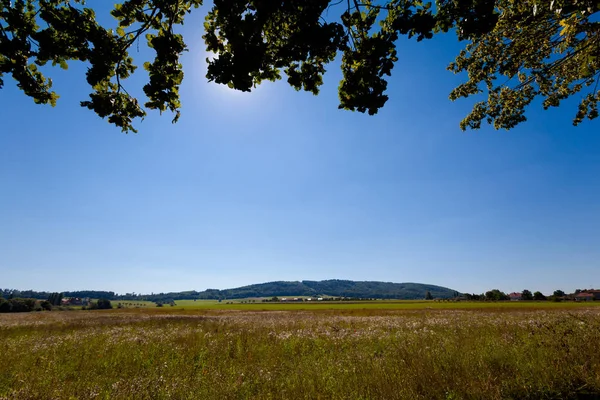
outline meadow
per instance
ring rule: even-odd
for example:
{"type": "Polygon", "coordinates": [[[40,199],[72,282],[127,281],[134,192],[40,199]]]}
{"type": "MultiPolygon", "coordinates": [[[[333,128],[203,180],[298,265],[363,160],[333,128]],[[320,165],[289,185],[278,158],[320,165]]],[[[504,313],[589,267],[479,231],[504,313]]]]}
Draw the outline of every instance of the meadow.
{"type": "Polygon", "coordinates": [[[10,314],[0,315],[0,399],[422,399],[596,399],[600,391],[600,309],[596,304],[555,303],[484,304],[478,303],[383,302],[344,304],[230,304],[200,303],[182,303],[173,307],[10,314]]]}
{"type": "MultiPolygon", "coordinates": [[[[540,301],[489,302],[481,301],[438,301],[416,300],[386,300],[364,301],[352,301],[272,302],[262,302],[258,299],[251,303],[246,299],[220,302],[216,300],[179,300],[175,302],[175,307],[179,309],[192,310],[224,310],[257,311],[280,311],[285,310],[289,311],[300,310],[304,311],[317,310],[427,310],[450,309],[493,309],[508,310],[513,309],[517,310],[530,309],[536,310],[547,309],[578,309],[582,307],[600,307],[600,302],[577,303],[572,301],[564,302],[540,301]]],[[[154,306],[152,302],[144,302],[154,306]]]]}

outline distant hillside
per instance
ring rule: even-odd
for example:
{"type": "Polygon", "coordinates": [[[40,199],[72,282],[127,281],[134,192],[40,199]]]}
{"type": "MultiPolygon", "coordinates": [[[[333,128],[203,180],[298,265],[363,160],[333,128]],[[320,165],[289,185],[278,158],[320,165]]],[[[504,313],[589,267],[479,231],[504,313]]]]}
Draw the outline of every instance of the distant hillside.
{"type": "MultiPolygon", "coordinates": [[[[64,292],[64,297],[79,297],[106,298],[110,300],[142,300],[155,301],[197,299],[235,299],[253,297],[293,296],[308,296],[325,295],[335,297],[367,298],[412,300],[424,299],[428,290],[434,298],[451,298],[456,296],[458,292],[448,288],[434,285],[415,283],[399,283],[368,281],[330,280],[323,281],[279,281],[257,284],[230,289],[221,290],[217,289],[208,289],[204,291],[191,291],[150,294],[137,294],[129,293],[120,295],[113,292],[99,291],[82,291],[64,292]]],[[[0,297],[29,297],[43,299],[49,298],[50,292],[45,292],[6,290],[0,290],[0,297]]]]}
{"type": "Polygon", "coordinates": [[[436,298],[453,298],[457,292],[448,288],[433,285],[414,283],[399,283],[368,281],[330,280],[324,281],[278,281],[251,285],[233,289],[219,290],[209,290],[199,293],[202,298],[226,298],[230,299],[252,297],[293,296],[304,296],[325,295],[337,297],[372,298],[397,299],[423,299],[428,291],[436,298]],[[212,297],[203,297],[207,293],[212,297]]]}

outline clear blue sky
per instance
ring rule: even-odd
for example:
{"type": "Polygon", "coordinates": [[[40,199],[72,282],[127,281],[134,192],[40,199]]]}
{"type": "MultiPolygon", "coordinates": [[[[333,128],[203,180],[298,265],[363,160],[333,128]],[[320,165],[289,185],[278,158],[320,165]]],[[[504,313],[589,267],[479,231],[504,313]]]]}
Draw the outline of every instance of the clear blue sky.
{"type": "MultiPolygon", "coordinates": [[[[191,51],[183,58],[186,76],[182,88],[183,114],[179,123],[171,125],[171,116],[153,113],[137,126],[140,133],[126,135],[77,104],[88,97],[83,64],[73,64],[68,72],[50,71],[60,98],[57,107],[39,106],[19,92],[9,76],[0,94],[0,287],[57,291],[83,289],[112,290],[119,292],[153,292],[232,287],[275,280],[342,279],[432,283],[467,292],[480,292],[494,288],[506,291],[564,289],[600,287],[600,120],[570,126],[577,106],[571,102],[558,109],[543,111],[538,103],[528,110],[529,121],[508,132],[485,129],[463,133],[457,125],[473,103],[469,100],[451,103],[446,96],[462,78],[444,70],[460,47],[451,35],[428,43],[402,42],[389,88],[390,101],[376,117],[337,110],[338,69],[332,64],[320,97],[296,92],[284,82],[264,85],[249,95],[206,83],[203,45],[197,23],[187,23],[185,34],[191,51]]],[[[145,78],[142,70],[126,86],[138,94],[145,78]]],[[[147,52],[134,53],[140,64],[147,52]]]]}

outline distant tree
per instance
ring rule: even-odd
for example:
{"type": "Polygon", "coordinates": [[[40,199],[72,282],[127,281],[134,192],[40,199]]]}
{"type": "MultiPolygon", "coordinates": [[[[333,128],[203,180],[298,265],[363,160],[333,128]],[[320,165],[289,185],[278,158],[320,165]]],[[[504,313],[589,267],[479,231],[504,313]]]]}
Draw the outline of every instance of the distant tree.
{"type": "Polygon", "coordinates": [[[114,292],[110,291],[102,291],[80,290],[82,291],[77,291],[65,292],[64,295],[66,297],[90,298],[95,298],[99,299],[101,298],[111,300],[115,300],[116,296],[114,292]]]}
{"type": "Polygon", "coordinates": [[[106,299],[100,299],[97,301],[97,305],[98,309],[111,309],[113,308],[111,303],[110,300],[106,299]]]}
{"type": "Polygon", "coordinates": [[[555,290],[553,294],[554,297],[563,297],[565,296],[565,292],[561,290],[555,290]]]}
{"type": "Polygon", "coordinates": [[[52,304],[48,301],[46,300],[41,302],[40,305],[43,310],[50,311],[52,310],[52,304]]]}
{"type": "Polygon", "coordinates": [[[522,301],[523,300],[533,300],[534,298],[530,290],[525,289],[521,294],[522,301]]]}
{"type": "Polygon", "coordinates": [[[485,300],[492,301],[496,301],[509,300],[509,296],[505,293],[497,289],[492,290],[485,293],[485,300]]]}
{"type": "Polygon", "coordinates": [[[425,300],[433,300],[433,296],[432,296],[430,291],[427,291],[426,293],[425,300]]]}
{"type": "Polygon", "coordinates": [[[0,297],[0,313],[6,313],[11,312],[12,306],[10,301],[0,297]]]}
{"type": "Polygon", "coordinates": [[[34,310],[36,302],[35,299],[23,298],[14,298],[9,300],[11,307],[10,312],[29,312],[34,310]]]}
{"type": "Polygon", "coordinates": [[[53,293],[51,293],[47,300],[50,304],[54,306],[58,306],[62,304],[61,303],[63,298],[63,293],[59,293],[55,292],[53,293]]]}
{"type": "Polygon", "coordinates": [[[540,291],[536,291],[533,295],[533,299],[537,301],[543,301],[547,299],[545,295],[543,295],[540,291]]]}
{"type": "Polygon", "coordinates": [[[472,293],[474,294],[465,293],[465,297],[470,301],[478,301],[486,299],[484,294],[478,294],[472,293]]]}

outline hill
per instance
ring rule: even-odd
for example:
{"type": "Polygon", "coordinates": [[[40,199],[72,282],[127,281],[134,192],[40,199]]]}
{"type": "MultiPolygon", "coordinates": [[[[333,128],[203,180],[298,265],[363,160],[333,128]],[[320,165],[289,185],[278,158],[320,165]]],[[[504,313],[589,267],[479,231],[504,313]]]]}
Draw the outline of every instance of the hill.
{"type": "MultiPolygon", "coordinates": [[[[278,281],[256,284],[230,289],[208,289],[204,291],[192,291],[145,294],[137,294],[129,293],[120,295],[113,292],[101,291],[75,291],[63,293],[65,297],[79,297],[106,298],[110,300],[140,300],[155,301],[201,299],[236,299],[254,297],[292,296],[310,296],[325,295],[335,297],[392,299],[412,300],[423,299],[428,291],[436,298],[451,298],[456,296],[458,292],[448,288],[429,284],[411,283],[399,283],[368,281],[334,280],[313,281],[278,281]]],[[[7,290],[1,290],[0,296],[9,297],[27,297],[43,299],[47,299],[50,293],[46,292],[7,290]]]]}
{"type": "MultiPolygon", "coordinates": [[[[213,295],[217,294],[223,298],[230,299],[252,297],[293,296],[306,296],[325,295],[337,297],[372,298],[395,299],[423,299],[429,290],[434,298],[451,298],[456,295],[456,291],[445,287],[416,283],[398,283],[369,281],[325,280],[323,281],[278,281],[251,285],[233,289],[222,290],[209,293],[213,295]]],[[[209,291],[204,291],[201,295],[209,291]]]]}

